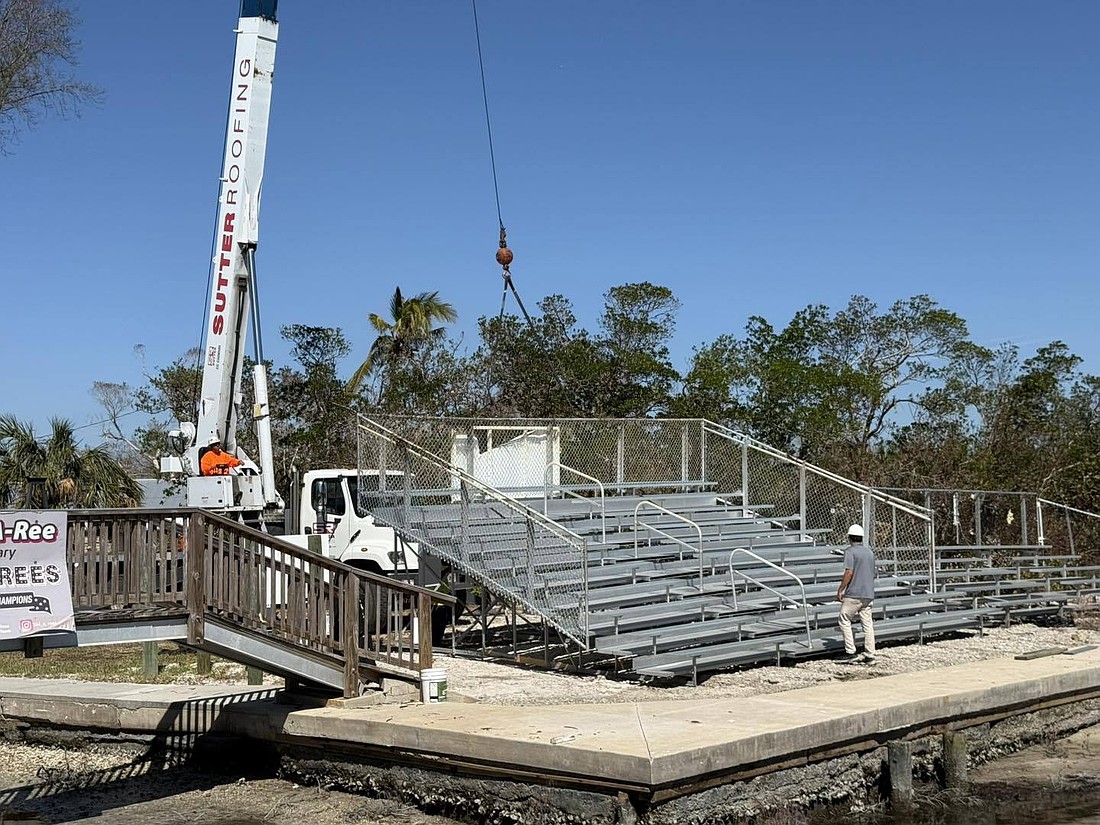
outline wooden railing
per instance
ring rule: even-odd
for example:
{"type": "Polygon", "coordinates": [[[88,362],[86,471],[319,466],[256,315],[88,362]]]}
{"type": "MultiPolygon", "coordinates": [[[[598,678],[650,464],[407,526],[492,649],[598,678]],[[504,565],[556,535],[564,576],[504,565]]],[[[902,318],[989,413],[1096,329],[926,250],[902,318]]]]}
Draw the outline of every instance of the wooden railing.
{"type": "Polygon", "coordinates": [[[413,677],[432,664],[432,603],[453,603],[453,598],[381,576],[358,570],[212,513],[195,509],[70,511],[68,557],[75,609],[182,607],[187,613],[187,643],[202,648],[207,620],[214,620],[344,666],[344,695],[357,695],[363,673],[413,677]]]}

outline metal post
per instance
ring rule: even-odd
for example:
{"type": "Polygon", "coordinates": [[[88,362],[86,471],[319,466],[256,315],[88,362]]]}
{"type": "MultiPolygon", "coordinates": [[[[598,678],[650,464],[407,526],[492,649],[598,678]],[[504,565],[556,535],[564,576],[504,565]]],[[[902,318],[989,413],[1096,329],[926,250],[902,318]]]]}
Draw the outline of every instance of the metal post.
{"type": "Polygon", "coordinates": [[[1071,520],[1070,510],[1068,507],[1064,507],[1065,516],[1066,520],[1067,534],[1070,554],[1075,554],[1075,544],[1071,520]]]}
{"type": "Polygon", "coordinates": [[[616,463],[616,482],[621,485],[625,480],[625,423],[620,423],[618,429],[616,463]]]}
{"type": "Polygon", "coordinates": [[[981,494],[975,494],[973,499],[974,503],[974,518],[975,540],[975,546],[979,547],[983,546],[982,508],[984,499],[981,494]]]}
{"type": "Polygon", "coordinates": [[[585,643],[588,644],[590,640],[589,613],[589,587],[588,564],[587,539],[582,538],[581,551],[581,566],[583,597],[583,601],[581,605],[582,613],[582,628],[584,635],[585,643]]]}
{"type": "Polygon", "coordinates": [[[1028,510],[1026,500],[1026,494],[1021,493],[1020,498],[1021,543],[1023,545],[1028,545],[1029,539],[1028,510]]]}
{"type": "MultiPolygon", "coordinates": [[[[403,527],[408,527],[412,515],[411,508],[411,469],[409,453],[407,445],[403,445],[402,454],[402,468],[403,474],[402,483],[402,505],[401,509],[400,522],[403,527]]],[[[379,480],[380,486],[384,485],[384,476],[379,480]]]]}
{"type": "Polygon", "coordinates": [[[535,532],[534,523],[530,516],[526,516],[526,521],[527,567],[527,580],[528,598],[533,602],[535,598],[534,586],[535,580],[535,568],[534,564],[535,552],[535,532]]]}
{"type": "Polygon", "coordinates": [[[929,548],[929,590],[933,593],[937,592],[937,565],[936,542],[935,513],[929,506],[929,520],[927,526],[927,537],[929,548]]]}
{"type": "Polygon", "coordinates": [[[707,483],[706,444],[706,426],[705,422],[700,422],[700,481],[707,483]]]}
{"type": "Polygon", "coordinates": [[[748,445],[746,441],[742,441],[741,447],[742,451],[741,459],[742,467],[741,471],[742,481],[741,489],[743,510],[742,515],[746,515],[749,502],[749,476],[748,445]]]}
{"type": "Polygon", "coordinates": [[[688,424],[685,422],[681,427],[681,492],[687,492],[686,486],[690,478],[689,469],[689,441],[688,424]]]}
{"type": "Polygon", "coordinates": [[[806,468],[803,462],[799,467],[799,525],[804,537],[805,532],[808,528],[807,519],[807,498],[806,475],[806,468]]]}

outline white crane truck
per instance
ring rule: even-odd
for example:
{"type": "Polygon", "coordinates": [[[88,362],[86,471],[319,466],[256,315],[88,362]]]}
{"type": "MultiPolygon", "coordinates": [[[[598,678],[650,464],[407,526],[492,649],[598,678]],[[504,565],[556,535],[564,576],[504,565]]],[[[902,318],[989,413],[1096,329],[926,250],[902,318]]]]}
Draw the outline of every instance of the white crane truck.
{"type": "Polygon", "coordinates": [[[186,505],[218,511],[260,527],[289,521],[291,534],[283,537],[303,546],[320,538],[320,551],[345,563],[384,574],[409,575],[417,570],[415,547],[403,543],[391,529],[379,526],[361,504],[359,480],[373,477],[350,469],[311,470],[305,474],[296,509],[284,520],[285,504],[275,487],[267,376],[264,363],[256,284],[259,203],[263,178],[276,46],[278,37],[277,0],[242,0],[237,29],[219,200],[202,355],[202,384],[195,422],[182,422],[169,436],[172,454],[161,458],[161,474],[186,481],[186,505]],[[250,315],[254,350],[252,416],[258,447],[257,461],[245,454],[236,439],[239,415],[244,402],[242,383],[250,315]],[[214,440],[242,463],[227,475],[201,474],[201,458],[214,440]]]}

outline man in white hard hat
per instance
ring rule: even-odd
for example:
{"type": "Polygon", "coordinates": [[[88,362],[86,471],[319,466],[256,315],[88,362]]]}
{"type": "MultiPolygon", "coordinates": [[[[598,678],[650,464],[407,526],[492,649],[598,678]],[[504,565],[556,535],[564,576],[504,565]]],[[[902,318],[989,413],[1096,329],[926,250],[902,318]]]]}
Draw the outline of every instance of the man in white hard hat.
{"type": "Polygon", "coordinates": [[[852,627],[852,618],[858,615],[863,632],[864,654],[862,661],[873,665],[875,658],[875,642],[872,612],[874,595],[875,562],[872,550],[864,544],[864,530],[860,524],[852,524],[848,530],[849,547],[844,550],[845,569],[837,593],[837,598],[841,605],[838,623],[843,637],[845,652],[844,661],[854,662],[858,660],[852,627]]]}
{"type": "Polygon", "coordinates": [[[216,436],[211,436],[207,443],[207,449],[200,460],[200,471],[203,476],[216,475],[229,475],[234,468],[242,464],[240,459],[222,450],[220,439],[216,436]]]}

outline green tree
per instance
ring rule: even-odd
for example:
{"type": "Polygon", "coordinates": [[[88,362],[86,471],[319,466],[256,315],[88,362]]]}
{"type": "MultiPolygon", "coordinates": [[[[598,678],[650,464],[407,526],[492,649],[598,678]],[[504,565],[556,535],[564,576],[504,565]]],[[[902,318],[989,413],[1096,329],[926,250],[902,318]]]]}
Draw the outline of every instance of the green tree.
{"type": "Polygon", "coordinates": [[[147,414],[149,418],[146,423],[135,429],[132,440],[142,454],[151,457],[158,457],[168,454],[167,434],[179,422],[194,421],[201,388],[202,368],[199,359],[201,352],[197,349],[191,349],[168,365],[151,371],[145,370],[146,384],[133,391],[133,406],[136,411],[147,414]]]}
{"type": "Polygon", "coordinates": [[[339,376],[339,362],[350,354],[351,346],[341,329],[303,325],[288,325],[281,328],[281,336],[291,344],[291,355],[298,366],[285,366],[271,371],[271,395],[273,446],[277,488],[288,490],[293,467],[301,472],[322,467],[355,466],[355,432],[348,411],[349,398],[345,383],[339,376]]]}
{"type": "Polygon", "coordinates": [[[437,291],[420,293],[406,300],[398,286],[391,298],[388,319],[373,312],[369,317],[370,324],[378,334],[371,346],[367,356],[354,373],[348,383],[348,391],[354,395],[361,390],[366,379],[374,371],[379,370],[381,385],[378,392],[379,401],[384,401],[386,393],[386,373],[393,368],[409,362],[416,353],[432,342],[437,342],[446,337],[446,329],[434,325],[438,323],[451,323],[457,320],[457,313],[451,304],[441,300],[437,291]]]}
{"type": "Polygon", "coordinates": [[[472,357],[469,373],[476,386],[477,413],[494,416],[555,417],[599,415],[600,381],[605,373],[604,359],[588,332],[578,327],[571,303],[562,295],[551,295],[538,302],[538,312],[528,324],[513,315],[479,319],[481,345],[472,357]]]}
{"type": "Polygon", "coordinates": [[[19,508],[135,507],[141,502],[141,488],[103,447],[81,448],[76,441],[72,424],[64,419],[51,419],[51,433],[43,439],[37,438],[31,425],[10,416],[0,416],[0,500],[7,506],[19,508]]]}
{"type": "Polygon", "coordinates": [[[95,85],[77,80],[70,70],[75,66],[79,43],[73,34],[78,21],[65,0],[0,0],[0,153],[4,152],[21,129],[33,127],[43,115],[52,112],[64,116],[78,112],[83,105],[99,103],[103,94],[95,85]]]}
{"type": "Polygon", "coordinates": [[[676,317],[681,305],[669,288],[645,282],[614,286],[605,295],[605,306],[600,321],[602,334],[599,344],[605,360],[605,370],[600,415],[615,417],[642,417],[666,411],[669,407],[673,386],[681,378],[671,363],[668,345],[675,331],[676,317]]]}
{"type": "Polygon", "coordinates": [[[889,437],[903,408],[915,409],[924,402],[929,387],[940,385],[956,353],[968,343],[965,321],[923,295],[896,302],[883,312],[865,296],[854,296],[845,307],[831,316],[825,306],[809,306],[798,312],[787,326],[779,331],[762,317],[750,318],[743,339],[725,335],[713,344],[696,350],[677,408],[719,414],[720,418],[775,446],[811,458],[862,480],[871,480],[875,464],[874,453],[889,437]]]}

